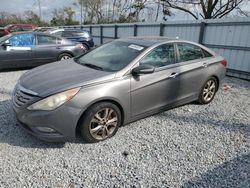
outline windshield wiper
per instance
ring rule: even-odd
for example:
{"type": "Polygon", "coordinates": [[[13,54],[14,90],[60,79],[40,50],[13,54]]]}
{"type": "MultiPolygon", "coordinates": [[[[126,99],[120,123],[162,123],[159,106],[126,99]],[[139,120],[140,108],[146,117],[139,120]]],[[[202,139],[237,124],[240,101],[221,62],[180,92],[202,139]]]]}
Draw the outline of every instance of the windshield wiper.
{"type": "Polygon", "coordinates": [[[98,70],[103,70],[103,68],[96,65],[95,65],[88,63],[83,63],[82,65],[92,68],[98,70]]]}

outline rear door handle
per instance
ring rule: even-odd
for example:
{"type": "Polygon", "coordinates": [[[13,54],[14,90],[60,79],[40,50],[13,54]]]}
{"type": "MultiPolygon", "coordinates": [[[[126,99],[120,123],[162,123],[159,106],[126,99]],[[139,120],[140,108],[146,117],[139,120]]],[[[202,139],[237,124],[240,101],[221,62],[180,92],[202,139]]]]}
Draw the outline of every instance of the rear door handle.
{"type": "Polygon", "coordinates": [[[207,63],[203,63],[202,67],[203,66],[205,68],[209,65],[207,63]]]}
{"type": "Polygon", "coordinates": [[[176,78],[179,74],[180,73],[173,73],[168,77],[172,78],[176,78]]]}

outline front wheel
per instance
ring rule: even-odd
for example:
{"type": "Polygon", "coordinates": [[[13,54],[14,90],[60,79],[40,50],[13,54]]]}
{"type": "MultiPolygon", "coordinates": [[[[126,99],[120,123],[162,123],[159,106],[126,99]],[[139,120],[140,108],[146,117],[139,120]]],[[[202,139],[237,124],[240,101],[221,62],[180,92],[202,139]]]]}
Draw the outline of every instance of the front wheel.
{"type": "Polygon", "coordinates": [[[59,55],[58,59],[59,61],[66,60],[72,58],[72,55],[67,53],[63,53],[59,55]]]}
{"type": "Polygon", "coordinates": [[[211,102],[213,100],[218,88],[218,84],[216,79],[213,77],[211,78],[210,78],[206,81],[201,90],[199,97],[198,102],[202,104],[207,104],[211,102]]]}
{"type": "Polygon", "coordinates": [[[102,141],[113,136],[117,131],[119,127],[121,124],[121,113],[118,107],[112,103],[106,102],[101,102],[103,103],[99,103],[95,104],[88,109],[84,115],[82,122],[80,122],[81,124],[80,130],[82,138],[87,142],[91,143],[95,142],[102,141]]]}
{"type": "Polygon", "coordinates": [[[86,52],[90,49],[89,48],[86,44],[82,44],[84,52],[86,52]]]}

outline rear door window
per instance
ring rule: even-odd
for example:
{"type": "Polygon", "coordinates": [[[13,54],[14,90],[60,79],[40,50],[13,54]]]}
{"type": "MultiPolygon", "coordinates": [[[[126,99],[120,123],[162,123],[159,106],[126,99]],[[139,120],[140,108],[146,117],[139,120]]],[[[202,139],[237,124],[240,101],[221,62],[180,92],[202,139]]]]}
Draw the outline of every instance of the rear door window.
{"type": "Polygon", "coordinates": [[[203,53],[201,48],[192,44],[184,43],[179,43],[177,44],[179,52],[180,62],[183,62],[193,60],[199,59],[203,58],[203,53]]]}
{"type": "Polygon", "coordinates": [[[67,38],[68,37],[79,37],[83,36],[83,32],[77,31],[63,31],[62,36],[63,37],[67,38]]]}
{"type": "Polygon", "coordinates": [[[62,36],[63,37],[68,38],[69,37],[73,37],[73,35],[71,31],[63,31],[62,36]]]}
{"type": "Polygon", "coordinates": [[[61,40],[63,39],[53,36],[41,35],[37,35],[37,45],[50,45],[57,44],[61,44],[61,40]]]}
{"type": "Polygon", "coordinates": [[[57,31],[59,32],[55,32],[53,35],[60,37],[62,37],[62,33],[64,32],[61,31],[57,31]]]}

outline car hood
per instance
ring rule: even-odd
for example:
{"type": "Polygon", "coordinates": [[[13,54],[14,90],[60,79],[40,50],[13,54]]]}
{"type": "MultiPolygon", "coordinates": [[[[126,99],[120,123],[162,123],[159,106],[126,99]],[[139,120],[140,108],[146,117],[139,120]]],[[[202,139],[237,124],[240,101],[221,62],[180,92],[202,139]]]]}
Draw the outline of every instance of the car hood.
{"type": "Polygon", "coordinates": [[[101,71],[89,68],[76,63],[72,60],[63,61],[52,63],[42,66],[33,69],[23,74],[20,79],[19,82],[20,85],[27,90],[37,93],[38,96],[43,97],[49,96],[49,95],[60,92],[73,88],[101,82],[105,82],[114,78],[115,77],[115,73],[101,71]]]}

